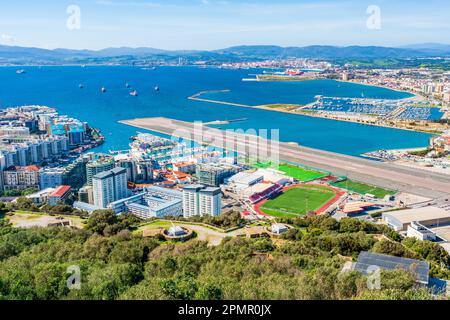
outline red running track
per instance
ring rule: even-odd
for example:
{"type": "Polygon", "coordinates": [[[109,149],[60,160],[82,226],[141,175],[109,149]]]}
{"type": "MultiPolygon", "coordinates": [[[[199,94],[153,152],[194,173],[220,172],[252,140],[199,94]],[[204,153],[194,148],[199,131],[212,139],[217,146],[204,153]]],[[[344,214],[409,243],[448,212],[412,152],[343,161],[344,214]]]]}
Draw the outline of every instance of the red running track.
{"type": "MultiPolygon", "coordinates": [[[[337,188],[331,187],[332,186],[310,183],[306,184],[308,185],[312,185],[325,187],[335,192],[335,196],[318,209],[317,208],[316,214],[319,215],[324,214],[328,208],[339,200],[345,193],[345,192],[337,188]]],[[[268,199],[264,199],[254,205],[254,210],[260,215],[267,217],[269,217],[270,216],[266,214],[261,210],[261,206],[268,201],[268,199]]],[[[296,184],[298,185],[293,185],[283,188],[282,192],[285,192],[293,188],[304,186],[306,185],[304,184],[296,184]]]]}

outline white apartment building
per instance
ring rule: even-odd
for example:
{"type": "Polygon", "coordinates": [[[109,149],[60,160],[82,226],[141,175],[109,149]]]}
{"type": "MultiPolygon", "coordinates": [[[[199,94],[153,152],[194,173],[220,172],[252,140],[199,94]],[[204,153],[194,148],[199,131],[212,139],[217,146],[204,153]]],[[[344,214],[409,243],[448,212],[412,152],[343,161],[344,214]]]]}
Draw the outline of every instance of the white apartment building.
{"type": "Polygon", "coordinates": [[[93,177],[93,189],[94,205],[103,208],[107,208],[110,203],[120,200],[128,196],[127,181],[127,172],[125,168],[115,168],[108,171],[101,172],[93,177]]]}
{"type": "Polygon", "coordinates": [[[38,164],[44,160],[54,158],[58,158],[69,151],[68,137],[52,137],[45,140],[32,140],[20,143],[14,143],[3,146],[0,152],[4,158],[4,167],[17,166],[27,166],[33,164],[38,164]]]}
{"type": "Polygon", "coordinates": [[[32,188],[39,188],[39,172],[40,168],[36,166],[28,166],[26,167],[11,167],[6,170],[2,172],[3,177],[2,182],[3,180],[3,186],[5,190],[19,189],[32,188]]]}
{"type": "Polygon", "coordinates": [[[203,216],[210,215],[215,216],[220,215],[221,211],[221,192],[220,188],[212,187],[206,187],[202,185],[192,185],[186,186],[183,190],[183,217],[188,218],[194,216],[203,216]]]}
{"type": "Polygon", "coordinates": [[[194,216],[200,215],[200,214],[199,191],[205,187],[202,185],[190,185],[183,188],[183,215],[186,219],[187,218],[194,216]]]}
{"type": "Polygon", "coordinates": [[[182,201],[183,197],[182,192],[157,186],[153,186],[144,189],[144,192],[112,203],[108,206],[116,213],[129,212],[143,219],[147,219],[156,217],[159,218],[170,216],[181,216],[183,211],[182,201]]]}
{"type": "Polygon", "coordinates": [[[220,215],[221,211],[221,189],[219,188],[209,187],[199,191],[200,214],[202,216],[209,215],[216,216],[220,215]]]}
{"type": "Polygon", "coordinates": [[[30,135],[30,131],[28,127],[19,127],[7,126],[3,126],[5,127],[0,127],[0,136],[11,136],[22,137],[26,137],[30,135]]]}

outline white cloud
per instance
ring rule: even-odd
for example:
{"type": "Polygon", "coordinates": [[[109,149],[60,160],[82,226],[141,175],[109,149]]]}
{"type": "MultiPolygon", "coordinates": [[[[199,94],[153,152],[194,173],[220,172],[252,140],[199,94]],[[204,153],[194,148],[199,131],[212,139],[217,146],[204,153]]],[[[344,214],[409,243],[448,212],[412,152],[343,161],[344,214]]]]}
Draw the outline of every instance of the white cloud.
{"type": "Polygon", "coordinates": [[[142,2],[132,1],[126,1],[118,2],[110,0],[98,0],[96,3],[99,5],[110,6],[139,7],[158,8],[164,6],[160,3],[147,1],[142,2]]]}
{"type": "Polygon", "coordinates": [[[3,44],[10,45],[15,43],[15,41],[14,37],[8,34],[6,34],[2,33],[0,36],[0,43],[3,44]]]}

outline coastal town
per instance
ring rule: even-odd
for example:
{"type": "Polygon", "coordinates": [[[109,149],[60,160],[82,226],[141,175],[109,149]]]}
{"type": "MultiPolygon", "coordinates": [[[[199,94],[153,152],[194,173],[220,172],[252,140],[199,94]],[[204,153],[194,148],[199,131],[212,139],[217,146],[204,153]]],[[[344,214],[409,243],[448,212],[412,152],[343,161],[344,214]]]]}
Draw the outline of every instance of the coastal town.
{"type": "MultiPolygon", "coordinates": [[[[378,124],[407,129],[438,132],[445,130],[445,126],[437,124],[432,126],[419,122],[427,120],[437,122],[441,120],[445,123],[450,117],[449,113],[450,97],[450,72],[429,67],[415,68],[402,68],[390,69],[362,68],[352,64],[340,65],[334,65],[326,61],[311,59],[290,59],[286,60],[246,63],[224,64],[223,67],[230,68],[257,68],[273,70],[257,74],[252,78],[245,78],[244,81],[300,81],[328,79],[388,88],[396,91],[411,93],[411,97],[396,101],[392,101],[381,99],[368,99],[364,97],[364,91],[361,98],[327,97],[317,96],[317,101],[312,104],[289,109],[299,113],[305,110],[304,114],[368,124],[378,124]],[[411,123],[415,120],[419,123],[411,123]]],[[[283,110],[283,103],[275,107],[283,110]]]]}
{"type": "MultiPolygon", "coordinates": [[[[416,149],[374,150],[355,158],[280,142],[280,159],[276,162],[264,157],[253,159],[233,147],[228,149],[203,140],[194,140],[171,133],[191,130],[191,123],[162,118],[150,118],[119,121],[121,125],[135,127],[138,132],[129,138],[128,149],[99,152],[95,149],[106,142],[101,131],[78,119],[59,114],[57,109],[44,106],[20,106],[3,109],[0,114],[0,177],[1,205],[5,213],[4,219],[14,227],[27,229],[59,227],[84,230],[94,217],[110,214],[119,217],[132,216],[135,220],[133,233],[136,237],[181,245],[195,239],[206,242],[209,247],[217,247],[227,238],[268,239],[277,243],[303,237],[296,226],[299,221],[310,221],[331,218],[340,223],[352,220],[375,225],[385,235],[430,242],[450,254],[450,207],[448,183],[450,178],[450,139],[449,116],[450,74],[425,68],[394,70],[361,69],[354,66],[337,66],[322,60],[296,59],[221,65],[219,69],[242,69],[263,70],[245,81],[267,82],[332,80],[339,86],[344,82],[384,87],[410,94],[407,98],[397,100],[360,97],[356,98],[319,95],[308,105],[280,104],[252,106],[204,98],[210,92],[226,94],[231,90],[202,91],[187,98],[193,101],[267,110],[405,130],[432,133],[428,146],[416,149]]],[[[361,252],[352,268],[357,271],[364,259],[393,259],[388,255],[373,256],[371,252],[361,252]]],[[[204,126],[219,126],[247,120],[247,118],[208,121],[204,126]]],[[[435,283],[425,272],[415,281],[434,289],[435,283]]],[[[237,135],[231,139],[238,145],[247,143],[247,136],[237,135]]],[[[222,135],[220,128],[206,135],[222,135]]],[[[431,267],[425,262],[414,260],[426,269],[431,267]]],[[[103,86],[99,94],[105,95],[109,92],[103,86]]],[[[17,75],[22,77],[26,70],[20,69],[17,75]]],[[[396,265],[408,263],[399,258],[396,265]]],[[[444,284],[438,295],[446,290],[444,284]]]]}
{"type": "MultiPolygon", "coordinates": [[[[229,1],[215,0],[111,0],[60,2],[44,0],[7,2],[0,11],[0,283],[0,302],[18,317],[25,311],[39,314],[86,316],[83,300],[106,318],[135,315],[140,307],[147,317],[160,312],[168,319],[285,318],[326,309],[328,301],[347,300],[367,313],[370,307],[400,318],[436,311],[450,300],[450,3],[444,0],[400,1],[264,0],[229,1]],[[432,308],[393,306],[393,312],[375,301],[433,301],[432,308]],[[123,307],[119,300],[133,300],[133,309],[123,307]],[[48,309],[44,301],[63,301],[48,309]]],[[[328,307],[336,313],[350,314],[344,303],[328,307]]]]}
{"type": "MultiPolygon", "coordinates": [[[[108,208],[117,214],[130,213],[144,221],[142,230],[145,234],[154,229],[152,221],[176,219],[183,216],[186,221],[193,217],[217,216],[238,213],[243,222],[232,234],[251,236],[286,232],[289,226],[282,226],[276,219],[329,214],[337,219],[352,217],[391,226],[396,230],[423,240],[425,236],[412,227],[417,226],[427,228],[427,237],[431,237],[445,248],[450,251],[450,231],[440,226],[433,229],[435,219],[450,220],[450,204],[446,198],[438,200],[403,191],[383,188],[353,180],[327,171],[298,164],[283,162],[276,164],[262,161],[250,163],[240,156],[206,146],[192,146],[148,133],[139,133],[130,139],[129,150],[105,154],[88,151],[102,143],[104,139],[100,132],[79,120],[59,115],[55,109],[35,105],[5,109],[2,114],[0,131],[2,135],[1,158],[3,201],[14,203],[26,199],[29,209],[46,205],[70,205],[79,216],[108,208]],[[410,219],[401,227],[391,224],[397,215],[410,219]],[[268,231],[260,227],[268,224],[272,229],[268,231]],[[427,212],[433,212],[432,217],[427,212]]],[[[446,163],[436,159],[448,159],[448,137],[438,136],[432,139],[431,151],[420,156],[408,155],[410,161],[419,162],[419,158],[434,160],[428,166],[445,168],[446,163]]],[[[49,219],[44,217],[30,222],[27,215],[20,214],[11,220],[19,226],[40,226],[56,223],[58,218],[49,219]]],[[[386,151],[368,155],[390,161],[398,161],[405,158],[404,154],[392,155],[386,151]]],[[[197,233],[206,232],[206,238],[209,230],[197,225],[197,233]]]]}
{"type": "Polygon", "coordinates": [[[3,310],[20,317],[27,313],[64,317],[68,314],[79,318],[96,312],[105,319],[140,314],[152,318],[160,312],[165,319],[284,319],[331,310],[337,314],[354,314],[359,307],[365,316],[370,310],[397,318],[424,317],[447,312],[450,299],[450,6],[449,0],[415,1],[251,0],[143,0],[23,1],[4,1],[0,15],[0,297],[3,310]],[[119,301],[133,301],[130,309],[119,301]]]}
{"type": "MultiPolygon", "coordinates": [[[[257,74],[252,78],[244,78],[243,81],[294,81],[331,80],[337,81],[338,87],[340,82],[353,83],[386,88],[400,92],[409,93],[410,97],[395,100],[385,99],[365,98],[363,91],[360,98],[316,96],[314,102],[305,105],[281,103],[255,106],[239,104],[228,101],[215,100],[202,98],[205,94],[216,93],[211,91],[203,91],[188,98],[197,101],[282,112],[310,117],[316,117],[356,123],[429,133],[433,135],[428,146],[421,149],[383,150],[374,150],[363,155],[368,157],[401,165],[420,168],[445,174],[450,174],[450,160],[449,156],[450,142],[450,72],[430,68],[411,68],[383,69],[363,68],[353,65],[334,65],[326,61],[311,59],[287,59],[256,62],[225,64],[220,67],[225,68],[249,69],[253,68],[265,70],[261,73],[257,74]]],[[[228,90],[217,91],[225,94],[228,90]]]]}

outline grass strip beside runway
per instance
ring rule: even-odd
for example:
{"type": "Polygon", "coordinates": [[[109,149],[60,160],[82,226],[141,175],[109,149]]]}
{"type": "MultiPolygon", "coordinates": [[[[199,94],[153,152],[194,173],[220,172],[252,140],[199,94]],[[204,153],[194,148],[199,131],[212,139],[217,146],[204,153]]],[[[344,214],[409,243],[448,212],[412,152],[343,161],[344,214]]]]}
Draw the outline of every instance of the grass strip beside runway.
{"type": "Polygon", "coordinates": [[[365,194],[371,194],[375,196],[377,198],[383,198],[387,195],[394,195],[396,192],[392,190],[385,189],[354,181],[350,180],[347,180],[338,182],[332,184],[333,186],[351,191],[364,195],[365,194]]]}

